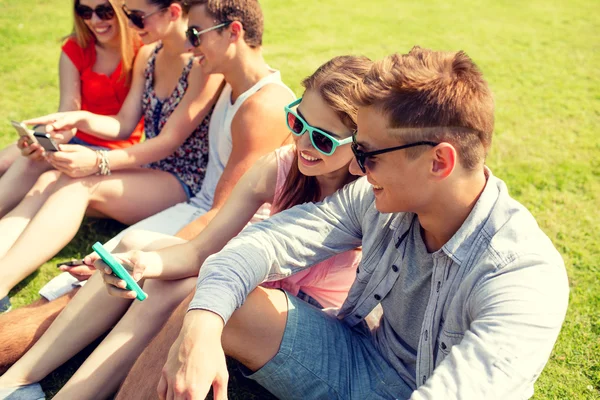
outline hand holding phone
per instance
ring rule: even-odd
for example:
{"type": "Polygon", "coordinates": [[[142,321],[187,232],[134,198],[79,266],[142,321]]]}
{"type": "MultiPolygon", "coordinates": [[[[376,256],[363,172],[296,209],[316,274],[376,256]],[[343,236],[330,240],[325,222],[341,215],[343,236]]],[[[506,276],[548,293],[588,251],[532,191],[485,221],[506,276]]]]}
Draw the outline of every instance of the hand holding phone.
{"type": "Polygon", "coordinates": [[[37,143],[37,140],[34,135],[34,131],[28,128],[25,124],[12,120],[11,119],[11,124],[16,130],[20,137],[26,138],[27,141],[29,145],[36,143],[37,143]]]}
{"type": "Polygon", "coordinates": [[[147,297],[147,295],[122,265],[104,248],[100,242],[96,242],[92,247],[92,248],[100,257],[111,269],[116,276],[125,281],[126,285],[126,289],[136,292],[136,298],[141,301],[145,300],[147,297]]]}
{"type": "Polygon", "coordinates": [[[43,147],[45,151],[52,152],[60,151],[59,147],[49,134],[45,133],[38,132],[34,132],[33,135],[37,140],[38,143],[43,147]]]}
{"type": "Polygon", "coordinates": [[[85,262],[81,259],[74,259],[74,260],[59,262],[61,263],[57,263],[57,268],[60,268],[61,266],[65,266],[69,267],[83,265],[84,263],[85,262]]]}
{"type": "Polygon", "coordinates": [[[57,266],[61,271],[68,273],[75,278],[80,281],[85,281],[89,279],[96,271],[95,267],[85,264],[84,260],[80,259],[76,259],[74,260],[66,261],[58,263],[57,266]]]}

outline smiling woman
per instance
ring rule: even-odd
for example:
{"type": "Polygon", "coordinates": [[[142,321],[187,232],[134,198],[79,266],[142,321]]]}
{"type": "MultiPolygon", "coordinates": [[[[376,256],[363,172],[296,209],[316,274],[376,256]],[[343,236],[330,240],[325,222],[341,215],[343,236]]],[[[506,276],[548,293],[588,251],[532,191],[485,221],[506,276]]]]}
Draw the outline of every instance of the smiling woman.
{"type": "MultiPolygon", "coordinates": [[[[25,122],[45,126],[47,132],[57,137],[74,129],[85,131],[91,139],[106,142],[131,139],[140,118],[144,117],[145,142],[122,149],[91,149],[80,142],[61,145],[60,150],[46,155],[46,170],[20,203],[0,221],[3,239],[0,243],[0,299],[6,296],[11,288],[64,247],[75,235],[84,215],[112,218],[126,224],[133,224],[166,208],[189,199],[202,185],[208,159],[208,124],[222,81],[220,76],[209,76],[202,71],[188,49],[185,35],[186,19],[179,1],[127,0],[125,9],[132,15],[143,17],[143,30],[133,23],[129,25],[147,46],[139,50],[132,69],[131,88],[119,105],[108,113],[93,112],[88,108],[72,107],[61,112],[33,119],[25,122]],[[34,255],[29,249],[33,245],[37,250],[34,255]],[[14,263],[20,266],[15,269],[7,266],[14,263]],[[140,192],[145,197],[140,202],[140,192]]],[[[119,61],[121,32],[131,32],[125,25],[126,16],[117,0],[77,0],[74,4],[75,18],[75,35],[65,46],[65,52],[82,64],[81,77],[94,76],[123,83],[119,61]]],[[[100,81],[89,87],[81,85],[82,99],[90,98],[110,83],[100,81]]]]}
{"type": "MultiPolygon", "coordinates": [[[[97,114],[110,115],[118,112],[129,91],[134,58],[140,46],[139,39],[127,26],[125,15],[118,9],[116,0],[77,0],[72,3],[74,23],[73,32],[66,39],[62,49],[59,68],[60,84],[60,102],[59,111],[86,110],[97,114]]],[[[0,151],[0,218],[9,212],[33,186],[39,176],[53,167],[42,159],[43,149],[36,143],[30,143],[23,139],[16,144],[11,145],[0,151]],[[19,157],[20,150],[25,157],[19,157]]],[[[58,134],[53,138],[59,143],[69,142],[89,146],[97,146],[110,149],[123,148],[139,142],[143,132],[143,125],[141,122],[129,137],[123,140],[107,140],[90,135],[81,129],[58,134]]]]}

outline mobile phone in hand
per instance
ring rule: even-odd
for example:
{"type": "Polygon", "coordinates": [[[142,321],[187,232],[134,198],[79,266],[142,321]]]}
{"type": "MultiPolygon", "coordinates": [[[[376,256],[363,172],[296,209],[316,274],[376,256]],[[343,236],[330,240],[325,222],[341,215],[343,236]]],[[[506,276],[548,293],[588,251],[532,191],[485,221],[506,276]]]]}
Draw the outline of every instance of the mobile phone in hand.
{"type": "Polygon", "coordinates": [[[136,292],[136,298],[141,301],[145,300],[147,297],[147,295],[123,266],[104,248],[100,242],[96,242],[92,247],[92,248],[100,257],[111,269],[116,276],[125,281],[126,285],[126,289],[136,292]]]}
{"type": "Polygon", "coordinates": [[[84,263],[82,259],[76,259],[74,260],[66,261],[58,263],[56,266],[59,268],[64,265],[64,266],[68,266],[70,267],[75,266],[84,265],[84,263]]]}
{"type": "Polygon", "coordinates": [[[12,127],[13,126],[16,130],[20,137],[26,137],[28,140],[28,144],[30,145],[38,142],[34,135],[34,131],[28,128],[25,124],[15,121],[11,120],[12,127]]]}
{"type": "Polygon", "coordinates": [[[59,147],[58,146],[49,134],[45,133],[37,132],[32,133],[39,143],[44,149],[46,151],[50,152],[54,152],[59,151],[59,147]]]}

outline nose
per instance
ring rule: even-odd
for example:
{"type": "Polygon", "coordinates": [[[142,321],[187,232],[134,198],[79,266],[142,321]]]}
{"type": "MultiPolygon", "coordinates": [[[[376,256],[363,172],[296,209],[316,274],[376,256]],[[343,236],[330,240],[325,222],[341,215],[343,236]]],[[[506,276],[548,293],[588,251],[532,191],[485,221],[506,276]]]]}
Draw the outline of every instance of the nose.
{"type": "Polygon", "coordinates": [[[298,136],[294,135],[294,141],[295,139],[297,145],[301,145],[301,147],[306,148],[312,148],[313,146],[311,141],[310,140],[310,133],[306,132],[300,136],[298,136]]]}
{"type": "Polygon", "coordinates": [[[90,21],[93,24],[97,23],[102,20],[98,17],[98,16],[95,11],[92,13],[92,17],[90,21]]]}
{"type": "Polygon", "coordinates": [[[365,176],[366,174],[362,172],[362,171],[358,165],[358,163],[355,157],[353,157],[349,165],[349,171],[352,175],[361,176],[365,176]]]}

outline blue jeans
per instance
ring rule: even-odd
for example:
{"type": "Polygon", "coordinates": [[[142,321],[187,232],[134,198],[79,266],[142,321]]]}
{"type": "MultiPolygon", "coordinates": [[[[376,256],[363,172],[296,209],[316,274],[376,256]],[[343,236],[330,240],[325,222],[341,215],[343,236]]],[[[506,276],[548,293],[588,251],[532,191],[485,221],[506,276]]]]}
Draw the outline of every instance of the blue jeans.
{"type": "Polygon", "coordinates": [[[366,327],[352,327],[297,298],[286,293],[288,301],[288,314],[283,339],[277,354],[258,371],[246,376],[256,381],[280,399],[408,399],[413,391],[382,356],[376,348],[366,327]]]}

